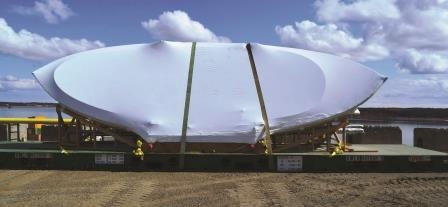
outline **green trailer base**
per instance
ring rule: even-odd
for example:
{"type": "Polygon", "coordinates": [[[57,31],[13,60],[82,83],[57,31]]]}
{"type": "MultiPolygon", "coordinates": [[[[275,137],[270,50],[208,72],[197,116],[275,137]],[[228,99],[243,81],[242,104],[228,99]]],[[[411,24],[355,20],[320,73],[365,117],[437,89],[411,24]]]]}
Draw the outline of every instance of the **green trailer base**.
{"type": "MultiPolygon", "coordinates": [[[[448,172],[448,154],[404,145],[353,145],[354,152],[349,152],[331,157],[325,152],[291,153],[277,153],[272,155],[274,162],[274,168],[269,168],[269,156],[262,154],[226,153],[185,153],[185,168],[181,171],[224,171],[235,172],[242,171],[265,172],[273,171],[280,172],[448,172]]],[[[136,157],[132,153],[121,150],[68,150],[66,154],[57,149],[45,149],[43,144],[26,145],[26,148],[15,145],[0,144],[0,169],[31,169],[80,170],[136,171],[178,171],[180,154],[146,153],[143,161],[136,157]]]]}

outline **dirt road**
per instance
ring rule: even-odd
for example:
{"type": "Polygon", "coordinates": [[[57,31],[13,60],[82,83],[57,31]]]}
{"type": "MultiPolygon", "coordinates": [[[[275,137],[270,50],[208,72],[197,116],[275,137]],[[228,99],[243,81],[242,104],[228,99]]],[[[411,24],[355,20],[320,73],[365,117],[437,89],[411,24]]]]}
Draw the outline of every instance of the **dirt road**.
{"type": "Polygon", "coordinates": [[[156,172],[99,172],[77,171],[50,171],[0,170],[0,206],[342,206],[445,206],[448,202],[448,173],[424,174],[294,174],[272,173],[178,173],[156,172]]]}

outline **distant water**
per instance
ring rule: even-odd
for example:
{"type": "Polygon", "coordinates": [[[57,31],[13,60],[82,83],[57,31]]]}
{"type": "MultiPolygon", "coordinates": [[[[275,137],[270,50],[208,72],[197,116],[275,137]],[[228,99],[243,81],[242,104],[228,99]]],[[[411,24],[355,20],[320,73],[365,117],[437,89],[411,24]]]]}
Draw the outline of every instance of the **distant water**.
{"type": "Polygon", "coordinates": [[[57,114],[55,108],[53,107],[39,107],[21,106],[19,107],[10,107],[12,108],[4,107],[0,107],[0,117],[22,117],[41,116],[45,116],[49,118],[57,118],[57,114]]]}

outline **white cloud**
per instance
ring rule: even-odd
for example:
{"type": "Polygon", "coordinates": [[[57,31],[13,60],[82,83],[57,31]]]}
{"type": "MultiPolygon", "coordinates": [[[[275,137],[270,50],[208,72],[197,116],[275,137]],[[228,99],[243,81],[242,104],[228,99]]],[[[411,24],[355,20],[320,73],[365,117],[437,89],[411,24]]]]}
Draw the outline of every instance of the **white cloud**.
{"type": "Polygon", "coordinates": [[[97,48],[106,46],[105,44],[99,41],[90,41],[85,39],[73,40],[64,38],[54,37],[48,39],[39,35],[40,34],[33,33],[23,29],[17,32],[7,24],[6,19],[0,18],[0,53],[12,55],[28,59],[39,60],[44,60],[53,59],[78,52],[97,48]]]}
{"type": "Polygon", "coordinates": [[[47,22],[51,24],[55,24],[63,20],[65,20],[74,15],[74,12],[65,4],[60,0],[44,0],[42,1],[35,1],[33,7],[29,7],[17,6],[13,8],[13,12],[14,11],[20,14],[27,15],[35,15],[42,16],[47,22]]]}
{"type": "Polygon", "coordinates": [[[29,90],[38,89],[40,88],[38,84],[34,79],[18,78],[14,76],[10,75],[8,75],[4,77],[0,77],[0,91],[20,90],[29,90]]]}
{"type": "Polygon", "coordinates": [[[317,17],[320,21],[327,22],[353,21],[357,21],[361,22],[375,20],[383,21],[387,21],[396,19],[400,18],[400,13],[398,9],[395,4],[395,0],[371,0],[355,1],[349,4],[347,4],[338,0],[320,0],[316,1],[315,5],[318,9],[316,13],[317,17]]]}
{"type": "Polygon", "coordinates": [[[399,20],[388,23],[383,25],[383,32],[391,46],[401,48],[414,48],[420,50],[448,50],[448,2],[439,4],[434,1],[399,1],[398,5],[400,9],[402,16],[399,20]]]}
{"type": "Polygon", "coordinates": [[[440,107],[445,108],[448,104],[448,75],[422,75],[422,76],[402,77],[389,79],[372,98],[362,106],[369,107],[440,107]]]}
{"type": "Polygon", "coordinates": [[[400,70],[407,71],[411,71],[414,73],[444,73],[448,72],[448,59],[440,55],[432,53],[424,54],[414,49],[409,49],[402,52],[398,55],[397,60],[397,66],[400,70]]]}
{"type": "Polygon", "coordinates": [[[187,41],[208,42],[232,42],[229,38],[222,36],[218,36],[210,30],[202,25],[200,22],[192,20],[188,15],[188,14],[182,11],[177,10],[172,12],[165,12],[160,15],[158,19],[150,19],[146,21],[141,22],[141,25],[154,37],[161,40],[187,41]]]}
{"type": "Polygon", "coordinates": [[[442,0],[355,0],[351,1],[333,0],[319,0],[315,2],[316,18],[320,23],[314,25],[314,29],[307,29],[299,28],[300,24],[304,22],[296,23],[296,29],[292,26],[276,27],[277,34],[283,43],[290,46],[327,52],[363,61],[370,60],[377,60],[390,57],[397,61],[397,68],[412,73],[447,73],[448,47],[448,1],[442,0]],[[355,31],[358,37],[353,36],[351,31],[355,31]]]}
{"type": "Polygon", "coordinates": [[[372,60],[381,59],[388,56],[388,50],[380,45],[367,43],[364,39],[355,37],[348,31],[346,31],[334,24],[317,25],[317,24],[311,21],[306,20],[301,22],[296,22],[295,26],[289,25],[283,26],[277,26],[275,29],[278,36],[283,44],[293,47],[304,48],[318,51],[329,52],[345,57],[361,60],[372,60]]]}

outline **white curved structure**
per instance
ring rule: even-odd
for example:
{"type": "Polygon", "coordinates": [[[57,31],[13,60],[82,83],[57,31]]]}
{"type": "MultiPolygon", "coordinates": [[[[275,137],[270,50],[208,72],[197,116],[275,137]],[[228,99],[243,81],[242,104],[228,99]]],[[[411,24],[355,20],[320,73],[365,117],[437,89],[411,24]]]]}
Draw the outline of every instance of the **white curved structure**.
{"type": "Polygon", "coordinates": [[[191,43],[161,41],[156,43],[120,46],[98,49],[79,53],[59,59],[35,71],[34,76],[46,91],[63,106],[92,119],[134,132],[149,142],[178,142],[182,134],[183,125],[187,126],[186,137],[188,142],[253,143],[262,138],[260,132],[264,123],[257,92],[263,95],[271,133],[317,123],[351,111],[364,102],[382,85],[386,78],[358,63],[332,55],[304,50],[255,44],[250,44],[259,79],[255,80],[245,43],[197,43],[193,52],[191,43]],[[257,91],[256,85],[257,80],[261,87],[261,91],[257,91]],[[191,90],[190,96],[186,93],[188,85],[191,90]]]}

